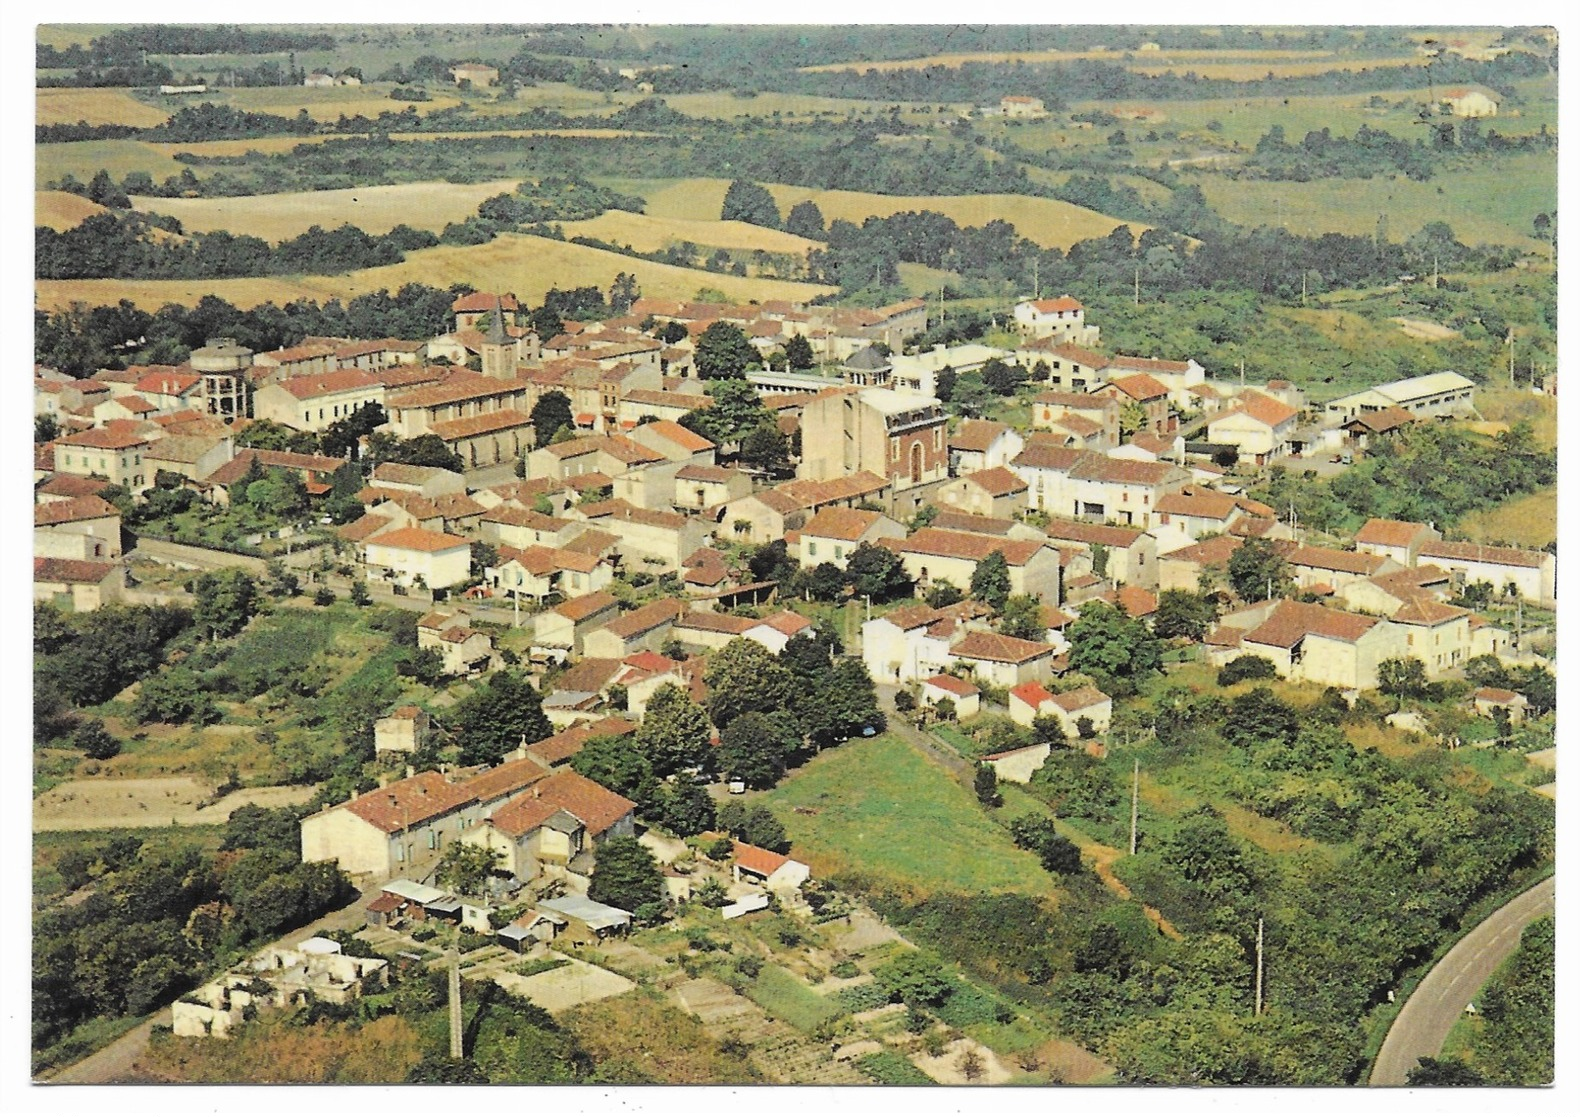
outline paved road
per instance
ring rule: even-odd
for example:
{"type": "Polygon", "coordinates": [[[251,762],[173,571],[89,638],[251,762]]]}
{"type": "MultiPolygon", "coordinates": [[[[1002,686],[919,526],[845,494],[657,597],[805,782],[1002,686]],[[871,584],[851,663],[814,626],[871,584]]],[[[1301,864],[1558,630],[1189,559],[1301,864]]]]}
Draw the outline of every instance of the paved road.
{"type": "MultiPolygon", "coordinates": [[[[53,1085],[106,1084],[127,1081],[133,1066],[146,1051],[153,1027],[157,1024],[169,1026],[171,1022],[171,1007],[165,1006],[145,1022],[88,1057],[38,1081],[53,1085]]],[[[253,956],[271,947],[295,946],[310,931],[322,929],[356,929],[364,923],[364,907],[380,892],[379,886],[359,895],[343,908],[320,917],[253,951],[253,956]]]]}
{"type": "Polygon", "coordinates": [[[1402,1086],[1421,1057],[1437,1057],[1452,1027],[1500,964],[1514,952],[1524,926],[1555,911],[1555,878],[1550,876],[1497,910],[1466,934],[1424,978],[1397,1016],[1379,1053],[1369,1083],[1374,1086],[1402,1086]]]}

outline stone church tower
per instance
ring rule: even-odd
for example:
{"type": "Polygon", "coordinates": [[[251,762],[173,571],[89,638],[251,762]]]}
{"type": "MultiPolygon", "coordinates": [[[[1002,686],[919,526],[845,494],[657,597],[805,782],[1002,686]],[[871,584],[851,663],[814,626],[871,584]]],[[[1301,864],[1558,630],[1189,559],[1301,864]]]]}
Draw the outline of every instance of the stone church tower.
{"type": "Polygon", "coordinates": [[[504,314],[501,301],[496,297],[496,306],[490,317],[488,328],[481,347],[481,371],[484,376],[503,379],[515,379],[518,360],[518,350],[515,340],[509,336],[505,329],[504,314]]]}

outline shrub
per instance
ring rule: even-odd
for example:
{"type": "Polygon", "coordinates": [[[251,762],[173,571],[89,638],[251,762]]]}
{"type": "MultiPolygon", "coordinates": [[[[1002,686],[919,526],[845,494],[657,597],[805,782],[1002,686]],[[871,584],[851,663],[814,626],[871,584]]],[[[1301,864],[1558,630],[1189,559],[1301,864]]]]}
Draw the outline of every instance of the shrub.
{"type": "Polygon", "coordinates": [[[1229,686],[1245,680],[1275,678],[1277,673],[1275,666],[1267,657],[1244,655],[1238,657],[1227,664],[1220,670],[1217,681],[1219,686],[1229,686]]]}
{"type": "Polygon", "coordinates": [[[856,964],[848,960],[837,962],[831,969],[831,976],[841,979],[855,978],[860,972],[856,964]]]}

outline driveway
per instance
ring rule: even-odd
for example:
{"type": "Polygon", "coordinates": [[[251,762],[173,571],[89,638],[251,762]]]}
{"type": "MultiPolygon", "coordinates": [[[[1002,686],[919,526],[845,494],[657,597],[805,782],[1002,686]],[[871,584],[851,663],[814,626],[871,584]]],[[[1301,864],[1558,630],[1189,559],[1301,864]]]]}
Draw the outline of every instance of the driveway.
{"type": "Polygon", "coordinates": [[[1555,878],[1549,877],[1515,898],[1472,929],[1429,972],[1409,998],[1392,1025],[1374,1065],[1369,1084],[1375,1086],[1402,1086],[1420,1058],[1436,1058],[1453,1026],[1496,969],[1515,951],[1524,926],[1555,911],[1555,878]]]}

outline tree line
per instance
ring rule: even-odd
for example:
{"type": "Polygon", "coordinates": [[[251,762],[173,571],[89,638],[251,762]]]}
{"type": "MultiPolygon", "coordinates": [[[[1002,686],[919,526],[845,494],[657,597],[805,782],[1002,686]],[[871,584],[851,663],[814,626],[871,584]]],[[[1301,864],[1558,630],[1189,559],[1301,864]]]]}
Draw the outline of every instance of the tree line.
{"type": "Polygon", "coordinates": [[[348,223],[330,231],[315,225],[302,234],[274,245],[257,237],[220,230],[155,240],[152,223],[141,215],[95,214],[76,226],[61,232],[44,225],[35,229],[35,275],[41,279],[122,278],[216,278],[287,274],[332,274],[402,262],[406,253],[439,244],[438,236],[403,224],[382,235],[371,235],[348,223]]]}

